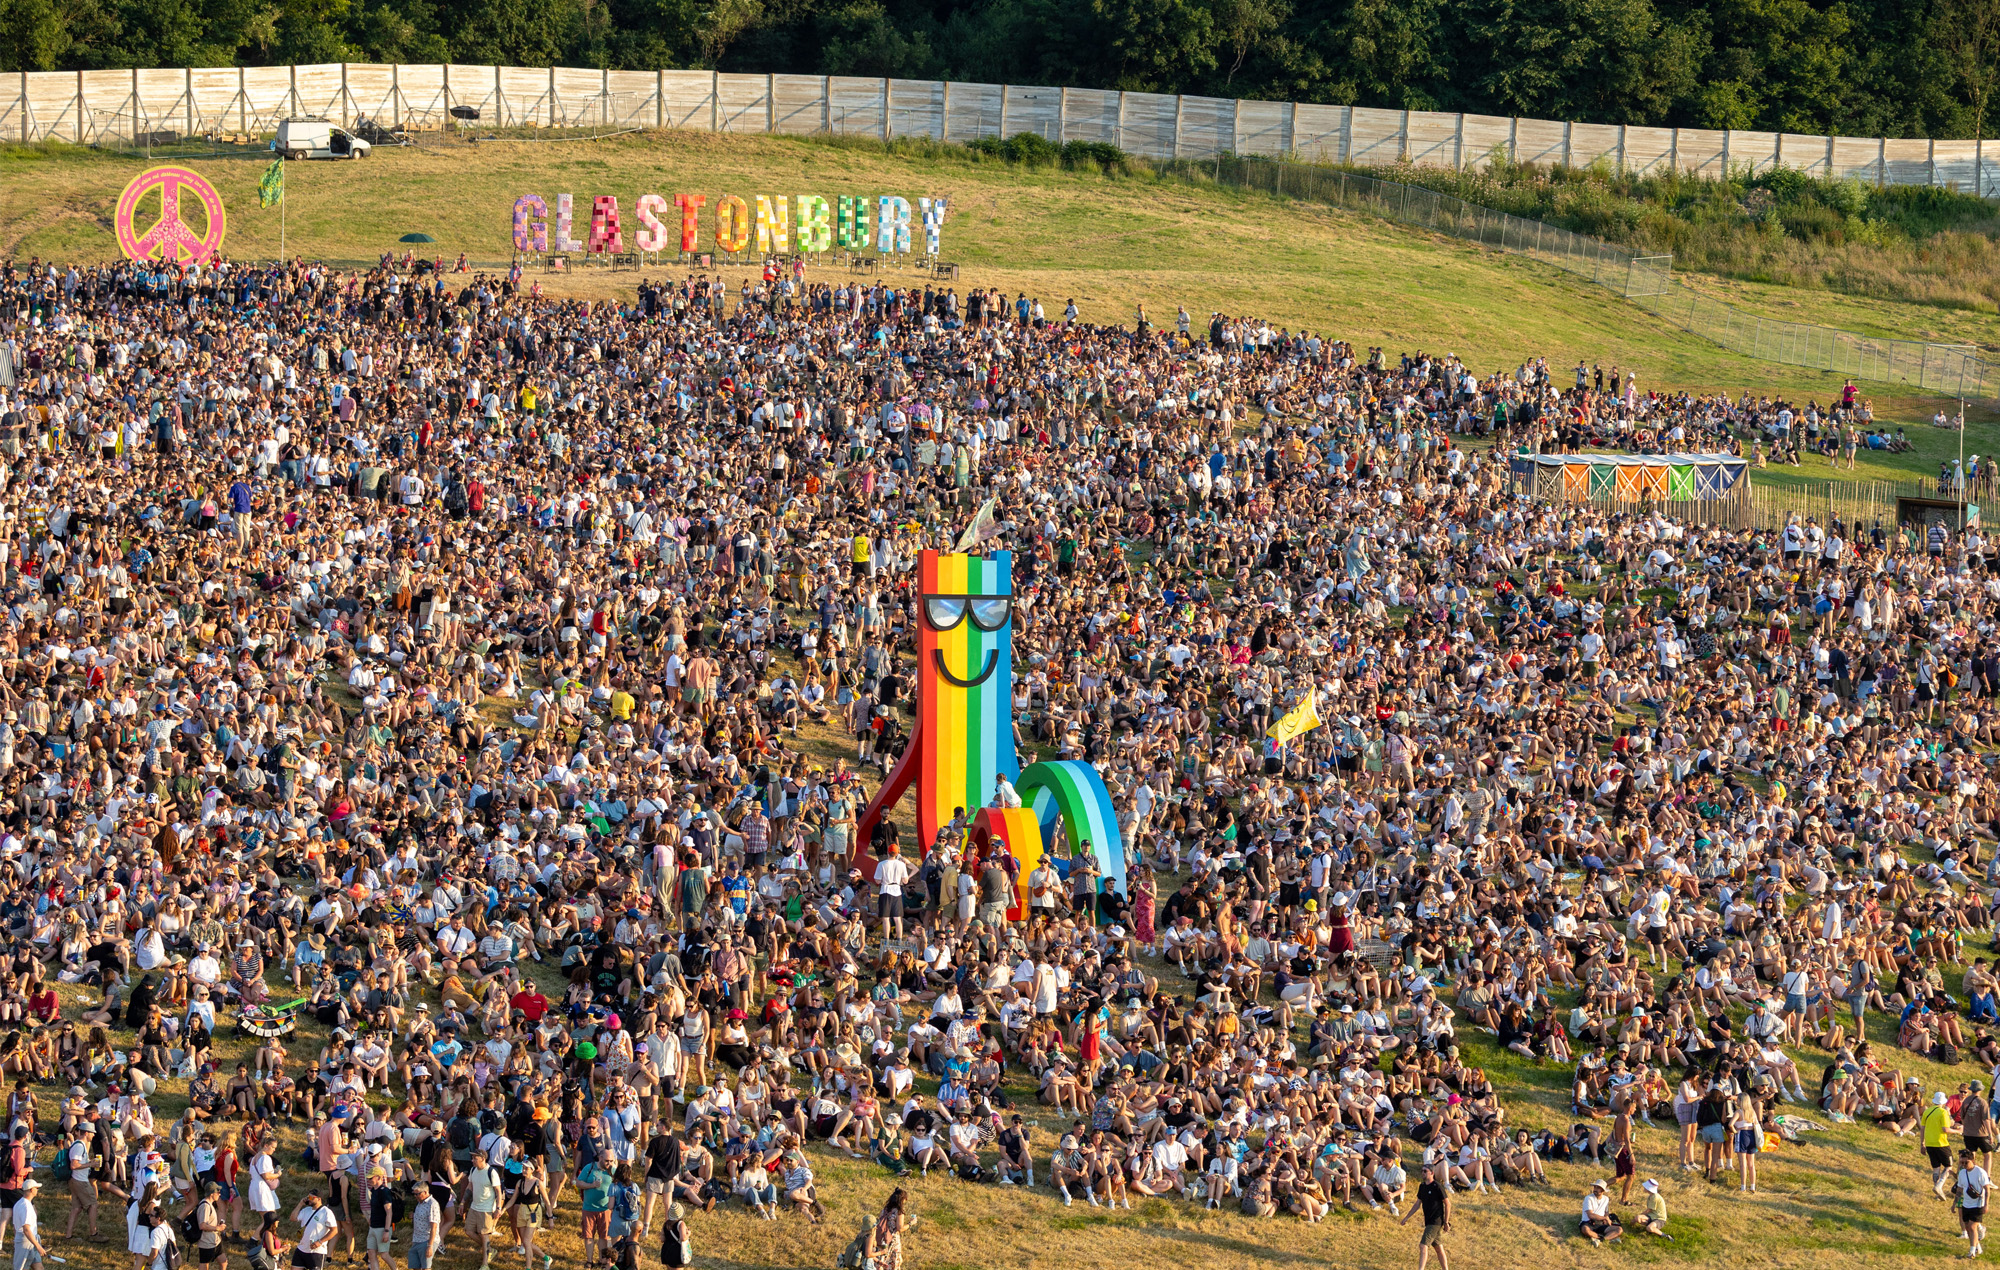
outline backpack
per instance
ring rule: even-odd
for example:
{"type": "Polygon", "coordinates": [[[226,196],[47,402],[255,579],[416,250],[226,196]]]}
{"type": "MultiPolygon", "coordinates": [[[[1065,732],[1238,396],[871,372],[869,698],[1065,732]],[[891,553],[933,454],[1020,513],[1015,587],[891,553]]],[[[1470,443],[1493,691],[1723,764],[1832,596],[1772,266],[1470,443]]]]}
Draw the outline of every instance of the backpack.
{"type": "Polygon", "coordinates": [[[1941,1041],[1932,1047],[1930,1058],[1933,1062],[1945,1066],[1956,1066],[1960,1061],[1959,1053],[1956,1047],[1947,1042],[1941,1041]]]}
{"type": "Polygon", "coordinates": [[[69,1147],[66,1145],[59,1148],[52,1165],[52,1175],[55,1180],[62,1181],[70,1180],[72,1173],[69,1147]]]}
{"type": "Polygon", "coordinates": [[[470,1121],[462,1117],[456,1117],[449,1123],[447,1134],[449,1142],[454,1151],[469,1151],[474,1144],[474,1126],[470,1121]]]}
{"type": "Polygon", "coordinates": [[[177,1223],[176,1233],[191,1245],[198,1245],[203,1233],[200,1224],[200,1204],[195,1210],[177,1223]]]}

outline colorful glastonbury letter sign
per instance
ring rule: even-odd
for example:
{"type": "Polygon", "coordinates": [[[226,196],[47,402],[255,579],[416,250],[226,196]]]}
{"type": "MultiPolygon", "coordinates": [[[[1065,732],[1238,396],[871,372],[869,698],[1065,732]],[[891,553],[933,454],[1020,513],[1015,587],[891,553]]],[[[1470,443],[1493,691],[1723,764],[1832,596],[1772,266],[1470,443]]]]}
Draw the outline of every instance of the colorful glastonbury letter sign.
{"type": "MultiPolygon", "coordinates": [[[[945,197],[920,197],[914,202],[897,195],[827,197],[813,194],[739,196],[684,192],[669,196],[643,192],[632,205],[636,221],[634,243],[641,252],[667,251],[674,237],[669,206],[678,210],[680,252],[692,254],[700,249],[703,209],[711,209],[713,242],[722,253],[741,253],[754,244],[757,253],[848,251],[906,254],[912,251],[913,228],[921,226],[923,251],[937,255],[949,200],[945,197]]],[[[544,195],[529,193],[516,198],[512,210],[512,242],[517,253],[620,253],[624,248],[619,200],[615,195],[585,195],[585,239],[574,238],[578,196],[567,192],[555,196],[553,210],[544,195]]]]}
{"type": "Polygon", "coordinates": [[[515,250],[521,253],[544,254],[548,248],[547,204],[539,195],[527,194],[516,200],[513,211],[513,239],[515,250]]]}
{"type": "Polygon", "coordinates": [[[581,252],[586,244],[572,237],[574,202],[572,194],[563,193],[558,196],[557,220],[554,235],[553,249],[559,253],[581,252]]]}
{"type": "Polygon", "coordinates": [[[751,230],[748,205],[740,196],[725,195],[716,202],[716,241],[720,250],[726,253],[740,253],[748,244],[751,230]]]}
{"type": "Polygon", "coordinates": [[[587,250],[592,253],[622,254],[624,248],[617,197],[609,195],[601,195],[594,198],[587,250]]]}
{"type": "Polygon", "coordinates": [[[635,211],[640,223],[640,228],[635,237],[637,249],[642,252],[661,252],[666,250],[669,240],[669,231],[659,218],[667,206],[667,202],[659,193],[642,194],[635,205],[635,211]]]}

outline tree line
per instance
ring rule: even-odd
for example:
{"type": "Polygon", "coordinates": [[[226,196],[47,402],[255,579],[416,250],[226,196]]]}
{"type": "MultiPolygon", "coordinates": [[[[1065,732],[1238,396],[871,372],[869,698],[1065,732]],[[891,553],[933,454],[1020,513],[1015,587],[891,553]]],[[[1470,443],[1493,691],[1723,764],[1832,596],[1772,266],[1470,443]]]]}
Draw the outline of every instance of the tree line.
{"type": "Polygon", "coordinates": [[[2000,0],[1140,0],[455,0],[0,0],[0,69],[11,71],[361,61],[700,69],[1040,84],[1524,116],[1594,122],[1893,136],[1983,137],[2000,68],[2000,0]]]}

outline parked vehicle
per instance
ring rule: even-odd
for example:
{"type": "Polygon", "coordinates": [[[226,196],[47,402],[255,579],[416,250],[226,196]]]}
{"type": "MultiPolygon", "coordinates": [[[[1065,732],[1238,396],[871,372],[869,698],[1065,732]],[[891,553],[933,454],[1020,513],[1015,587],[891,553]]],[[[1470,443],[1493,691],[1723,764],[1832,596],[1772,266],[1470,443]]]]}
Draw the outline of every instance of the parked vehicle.
{"type": "Polygon", "coordinates": [[[284,158],[296,160],[309,159],[342,159],[367,157],[371,144],[323,118],[303,117],[284,120],[279,124],[276,148],[284,158]]]}

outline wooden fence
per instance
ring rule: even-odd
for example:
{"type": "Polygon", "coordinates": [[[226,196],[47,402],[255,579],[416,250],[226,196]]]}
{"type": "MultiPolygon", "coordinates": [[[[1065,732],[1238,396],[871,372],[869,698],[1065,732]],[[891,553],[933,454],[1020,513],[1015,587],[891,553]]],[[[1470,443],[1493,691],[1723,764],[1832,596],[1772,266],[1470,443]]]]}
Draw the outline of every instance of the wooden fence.
{"type": "Polygon", "coordinates": [[[954,141],[1031,131],[1055,141],[1101,141],[1152,160],[1238,154],[1359,165],[1407,163],[1465,169],[1500,154],[1513,161],[1584,166],[1599,163],[1639,173],[1673,169],[1712,176],[1782,167],[1879,184],[1943,185],[1984,194],[2000,186],[2000,144],[1989,162],[1982,141],[1899,139],[1598,124],[1453,113],[1035,86],[676,70],[629,71],[465,65],[336,63],[315,65],[29,72],[0,77],[0,140],[96,142],[106,138],[260,134],[290,115],[313,113],[347,124],[361,114],[395,126],[442,125],[454,107],[477,111],[482,125],[572,127],[678,127],[715,132],[850,135],[890,139],[912,135],[954,141]]]}

